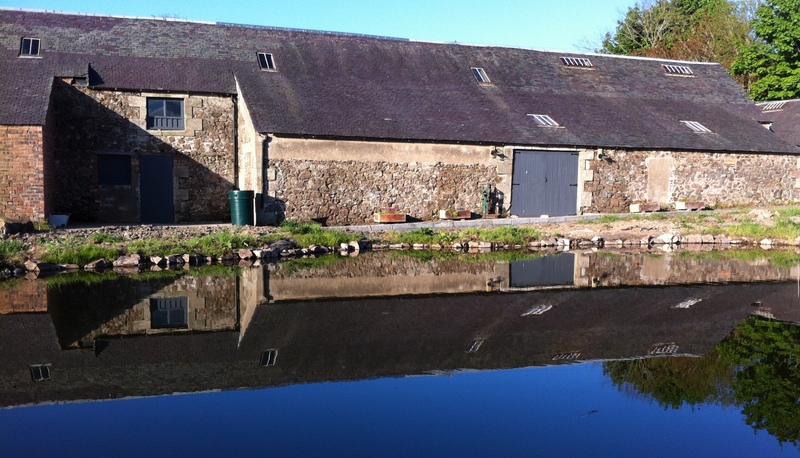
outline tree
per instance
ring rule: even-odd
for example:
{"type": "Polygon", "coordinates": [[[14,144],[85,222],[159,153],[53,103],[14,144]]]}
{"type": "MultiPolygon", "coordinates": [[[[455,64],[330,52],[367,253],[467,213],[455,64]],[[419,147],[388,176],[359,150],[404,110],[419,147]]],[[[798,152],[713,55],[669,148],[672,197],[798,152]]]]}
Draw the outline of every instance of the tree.
{"type": "Polygon", "coordinates": [[[740,46],[751,43],[749,19],[754,0],[650,0],[638,3],[628,10],[624,18],[618,22],[614,33],[607,33],[602,42],[599,52],[685,60],[718,62],[728,69],[737,57],[740,46]]]}
{"type": "Polygon", "coordinates": [[[800,3],[795,0],[767,0],[757,9],[753,23],[753,31],[757,39],[756,42],[743,46],[739,55],[732,67],[734,74],[748,77],[752,80],[748,89],[751,97],[756,100],[767,100],[788,99],[800,96],[800,3]]]}
{"type": "Polygon", "coordinates": [[[800,410],[800,326],[772,321],[752,316],[737,327],[732,336],[719,344],[718,348],[725,361],[736,369],[732,387],[737,404],[741,407],[747,423],[757,430],[761,429],[765,430],[782,442],[789,442],[796,446],[800,443],[800,418],[797,414],[800,410]]]}

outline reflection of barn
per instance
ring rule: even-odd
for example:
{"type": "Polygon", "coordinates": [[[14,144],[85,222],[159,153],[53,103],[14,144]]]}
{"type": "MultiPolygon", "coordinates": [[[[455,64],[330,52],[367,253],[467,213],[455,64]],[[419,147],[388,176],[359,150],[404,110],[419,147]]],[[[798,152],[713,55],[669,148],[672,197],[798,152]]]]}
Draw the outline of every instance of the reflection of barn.
{"type": "MultiPolygon", "coordinates": [[[[240,289],[239,307],[228,318],[240,328],[221,327],[218,331],[99,336],[92,347],[66,349],[58,342],[73,334],[61,313],[11,313],[0,317],[0,406],[63,400],[155,395],[216,389],[231,389],[334,380],[349,380],[455,370],[465,368],[481,370],[555,364],[578,361],[618,359],[664,354],[705,354],[755,309],[751,304],[760,300],[762,313],[789,317],[783,306],[797,302],[795,283],[764,283],[743,285],[543,291],[496,294],[470,294],[434,296],[264,303],[264,295],[252,289],[240,289]],[[43,380],[35,383],[32,373],[43,380]]],[[[259,285],[258,279],[244,277],[241,284],[259,285]]],[[[117,316],[128,317],[136,305],[117,316]]]]}
{"type": "Polygon", "coordinates": [[[721,66],[715,64],[420,42],[397,39],[184,21],[0,10],[0,51],[5,83],[0,88],[0,152],[0,190],[0,215],[41,219],[50,213],[70,213],[73,220],[125,222],[177,222],[227,219],[229,189],[254,190],[258,220],[267,223],[283,213],[290,219],[326,218],[331,223],[363,223],[379,206],[394,206],[425,220],[444,208],[459,207],[482,213],[482,189],[495,185],[503,196],[504,210],[520,216],[559,215],[586,212],[617,212],[640,200],[668,205],[682,199],[727,204],[790,202],[796,200],[797,149],[755,122],[758,110],[721,66]]]}

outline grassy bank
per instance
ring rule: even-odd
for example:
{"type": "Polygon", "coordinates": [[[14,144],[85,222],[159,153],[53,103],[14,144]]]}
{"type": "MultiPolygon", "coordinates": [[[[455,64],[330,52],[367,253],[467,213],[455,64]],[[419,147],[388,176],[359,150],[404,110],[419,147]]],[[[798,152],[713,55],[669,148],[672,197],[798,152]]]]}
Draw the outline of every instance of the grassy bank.
{"type": "MultiPolygon", "coordinates": [[[[669,231],[683,235],[694,234],[728,235],[734,237],[745,237],[754,242],[767,238],[790,243],[800,236],[800,207],[784,207],[775,209],[767,216],[749,209],[738,209],[692,213],[657,213],[644,215],[606,216],[599,219],[557,224],[544,224],[533,226],[508,226],[460,229],[440,229],[424,228],[408,231],[393,231],[389,226],[385,232],[371,235],[372,240],[385,243],[434,244],[451,245],[456,242],[485,241],[524,246],[531,241],[560,235],[571,230],[584,231],[602,235],[604,232],[629,231],[632,237],[640,237],[645,230],[669,231]]],[[[196,253],[219,258],[243,248],[262,248],[277,240],[292,239],[301,247],[315,245],[333,247],[355,240],[366,239],[365,234],[326,229],[317,224],[286,222],[282,226],[266,233],[254,233],[245,229],[224,230],[194,237],[148,237],[132,239],[100,231],[84,237],[71,236],[51,237],[41,234],[23,239],[0,240],[0,264],[20,265],[27,259],[36,259],[56,264],[85,264],[100,258],[113,259],[121,255],[136,253],[142,256],[164,256],[173,254],[196,253]]]]}

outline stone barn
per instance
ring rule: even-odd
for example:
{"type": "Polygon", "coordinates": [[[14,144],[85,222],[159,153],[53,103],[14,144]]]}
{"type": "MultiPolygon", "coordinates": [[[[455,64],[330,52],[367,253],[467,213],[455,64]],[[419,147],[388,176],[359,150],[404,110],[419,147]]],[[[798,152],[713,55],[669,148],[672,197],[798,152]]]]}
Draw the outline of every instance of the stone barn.
{"type": "Polygon", "coordinates": [[[120,223],[167,223],[229,221],[228,190],[253,190],[258,222],[323,220],[330,224],[363,224],[381,207],[394,207],[419,220],[438,218],[439,210],[459,208],[478,213],[499,212],[520,216],[560,215],[625,211],[631,203],[656,202],[666,207],[678,201],[701,201],[714,206],[795,202],[799,197],[797,147],[763,126],[759,109],[719,64],[425,42],[393,38],[166,19],[117,17],[0,9],[0,58],[3,70],[0,88],[0,216],[45,220],[49,214],[71,214],[71,220],[120,223]],[[497,208],[485,208],[485,190],[496,198],[497,208]]]}

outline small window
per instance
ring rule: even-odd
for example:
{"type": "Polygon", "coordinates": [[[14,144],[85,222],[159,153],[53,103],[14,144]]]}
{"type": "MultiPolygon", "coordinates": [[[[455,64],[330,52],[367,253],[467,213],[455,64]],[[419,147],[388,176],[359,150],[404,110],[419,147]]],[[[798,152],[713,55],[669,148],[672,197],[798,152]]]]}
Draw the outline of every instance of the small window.
{"type": "Polygon", "coordinates": [[[188,328],[188,296],[181,297],[161,298],[150,298],[151,323],[151,328],[155,329],[168,328],[188,328]]]}
{"type": "Polygon", "coordinates": [[[40,38],[22,38],[21,42],[21,46],[19,56],[39,56],[40,52],[40,38]]]}
{"type": "Polygon", "coordinates": [[[566,57],[561,57],[560,59],[564,65],[570,67],[587,68],[591,68],[594,66],[588,58],[566,57]]]}
{"type": "Polygon", "coordinates": [[[262,352],[259,365],[261,367],[275,366],[278,353],[278,349],[270,349],[262,352]]]}
{"type": "Polygon", "coordinates": [[[665,73],[670,75],[689,76],[694,76],[693,72],[690,67],[686,66],[675,65],[663,64],[662,67],[665,73]]]}
{"type": "Polygon", "coordinates": [[[681,121],[681,123],[682,123],[688,127],[693,131],[697,133],[712,133],[712,131],[700,123],[695,121],[681,121]]]}
{"type": "Polygon", "coordinates": [[[477,67],[472,67],[471,70],[477,81],[482,84],[490,84],[491,82],[488,76],[483,68],[477,67]]]}
{"type": "Polygon", "coordinates": [[[783,109],[786,103],[786,101],[777,101],[773,102],[769,102],[763,105],[762,111],[764,112],[771,111],[777,111],[783,109]]]}
{"type": "Polygon", "coordinates": [[[147,98],[147,129],[176,130],[184,130],[184,99],[162,98],[147,98]]]}
{"type": "Polygon", "coordinates": [[[131,156],[127,155],[112,155],[104,154],[98,156],[98,183],[101,185],[131,185],[131,156]]]}
{"type": "Polygon", "coordinates": [[[476,353],[484,342],[483,340],[475,340],[470,343],[465,350],[468,353],[476,353]]]}
{"type": "Polygon", "coordinates": [[[258,59],[259,65],[261,70],[276,70],[274,59],[272,54],[259,52],[258,55],[258,59]]]}
{"type": "Polygon", "coordinates": [[[559,127],[561,126],[548,115],[534,114],[527,114],[532,119],[541,127],[559,127]]]}
{"type": "Polygon", "coordinates": [[[654,345],[649,352],[650,355],[658,355],[677,354],[679,347],[674,343],[665,343],[663,344],[658,344],[654,345]]]}
{"type": "Polygon", "coordinates": [[[561,353],[553,355],[551,359],[554,361],[565,360],[572,360],[577,359],[581,356],[581,352],[579,351],[575,351],[573,352],[561,353]]]}
{"type": "Polygon", "coordinates": [[[30,368],[32,380],[35,382],[50,380],[51,376],[51,364],[37,364],[29,366],[30,368]]]}

